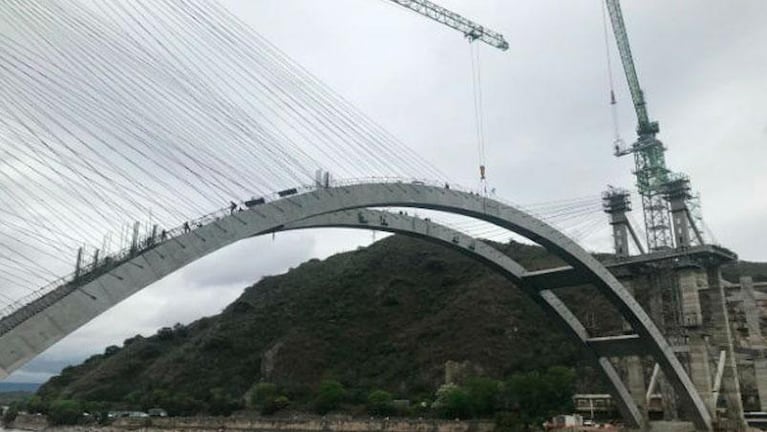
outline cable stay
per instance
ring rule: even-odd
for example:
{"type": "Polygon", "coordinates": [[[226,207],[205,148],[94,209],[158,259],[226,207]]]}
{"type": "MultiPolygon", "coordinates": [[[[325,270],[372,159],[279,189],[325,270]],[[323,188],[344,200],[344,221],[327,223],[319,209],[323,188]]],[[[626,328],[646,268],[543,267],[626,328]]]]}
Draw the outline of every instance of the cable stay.
{"type": "Polygon", "coordinates": [[[481,73],[481,67],[479,51],[479,47],[472,43],[473,39],[469,38],[469,43],[471,59],[473,100],[476,134],[479,171],[479,188],[482,194],[487,196],[488,190],[486,171],[485,132],[485,122],[483,108],[481,73]]]}
{"type": "MultiPolygon", "coordinates": [[[[484,196],[488,196],[488,188],[486,176],[485,137],[485,126],[482,97],[481,70],[479,50],[474,41],[480,41],[503,51],[508,49],[509,45],[501,34],[491,30],[458,14],[426,0],[389,0],[394,3],[411,10],[456,30],[461,31],[470,43],[470,50],[472,65],[472,82],[479,167],[479,189],[484,196]]],[[[494,188],[489,191],[494,194],[494,188]]]]}
{"type": "Polygon", "coordinates": [[[606,5],[602,2],[602,19],[605,50],[606,66],[606,71],[609,88],[609,100],[613,130],[613,147],[615,155],[619,155],[626,151],[626,146],[625,142],[620,135],[620,129],[617,108],[617,101],[615,91],[613,70],[612,67],[612,58],[610,49],[609,36],[608,21],[606,5]]]}

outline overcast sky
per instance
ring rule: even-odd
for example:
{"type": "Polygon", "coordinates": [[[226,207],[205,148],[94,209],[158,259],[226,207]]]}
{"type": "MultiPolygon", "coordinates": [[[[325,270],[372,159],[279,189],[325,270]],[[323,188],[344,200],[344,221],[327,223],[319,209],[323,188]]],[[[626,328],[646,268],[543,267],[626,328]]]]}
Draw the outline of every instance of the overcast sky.
{"type": "MultiPolygon", "coordinates": [[[[623,12],[651,118],[659,120],[669,168],[687,173],[702,196],[704,218],[719,243],[737,252],[742,259],[766,261],[767,201],[762,194],[767,188],[767,4],[764,0],[716,1],[712,0],[642,1],[623,1],[623,12]]],[[[631,158],[616,158],[611,154],[613,128],[610,116],[601,1],[507,0],[438,0],[440,4],[504,34],[511,47],[505,53],[483,45],[480,50],[489,181],[501,197],[523,204],[597,195],[609,184],[632,188],[631,158]]],[[[410,146],[418,150],[458,183],[476,187],[478,169],[472,98],[470,47],[459,33],[383,0],[229,0],[224,3],[230,10],[410,146]]],[[[61,368],[138,333],[149,336],[160,327],[217,313],[246,287],[264,275],[280,273],[311,257],[323,257],[373,241],[370,233],[334,230],[285,234],[243,242],[211,255],[146,289],[91,322],[7,379],[11,381],[43,381],[61,368]]],[[[628,142],[634,137],[635,117],[611,37],[621,136],[628,142]]],[[[604,248],[610,243],[606,229],[590,246],[604,248]]]]}

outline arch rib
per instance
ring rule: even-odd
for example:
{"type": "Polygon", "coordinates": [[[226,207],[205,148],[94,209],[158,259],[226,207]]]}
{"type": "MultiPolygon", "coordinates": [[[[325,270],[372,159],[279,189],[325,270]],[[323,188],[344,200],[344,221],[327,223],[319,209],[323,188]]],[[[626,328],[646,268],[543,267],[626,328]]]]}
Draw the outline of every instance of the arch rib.
{"type": "Polygon", "coordinates": [[[493,268],[520,288],[547,313],[557,318],[557,323],[570,337],[584,349],[592,366],[601,372],[609,386],[610,392],[622,416],[630,428],[641,428],[644,424],[643,415],[613,366],[605,357],[598,354],[589,343],[589,336],[584,326],[562,301],[551,290],[539,290],[526,280],[527,271],[518,263],[500,251],[479,240],[439,224],[423,219],[377,210],[358,209],[335,212],[312,217],[283,226],[280,231],[323,227],[356,228],[392,232],[420,238],[437,243],[460,252],[493,268]],[[385,225],[375,222],[386,220],[385,225]]]}
{"type": "MultiPolygon", "coordinates": [[[[477,195],[440,187],[401,183],[369,183],[318,189],[281,199],[228,216],[156,245],[92,278],[84,278],[73,291],[70,284],[62,287],[71,290],[45,309],[16,320],[17,324],[9,328],[3,327],[2,322],[26,313],[23,309],[0,321],[0,368],[4,374],[8,374],[65,336],[132,294],[195,260],[241,239],[281,229],[286,225],[314,216],[345,210],[372,207],[411,207],[443,211],[477,218],[518,233],[541,245],[565,261],[577,272],[582,275],[615,305],[646,345],[649,352],[658,362],[690,413],[697,428],[711,430],[711,416],[688,376],[661,333],[635,300],[605,267],[570,239],[541,221],[508,205],[477,195]]],[[[554,301],[544,289],[540,296],[554,301]]]]}

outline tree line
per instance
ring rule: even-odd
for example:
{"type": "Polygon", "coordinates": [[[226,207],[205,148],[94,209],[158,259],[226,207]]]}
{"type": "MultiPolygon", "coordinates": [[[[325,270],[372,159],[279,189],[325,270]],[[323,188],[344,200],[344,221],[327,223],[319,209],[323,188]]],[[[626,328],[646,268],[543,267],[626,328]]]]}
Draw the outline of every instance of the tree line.
{"type": "Polygon", "coordinates": [[[237,411],[256,411],[262,415],[274,415],[284,411],[312,412],[322,415],[335,412],[383,417],[416,417],[454,419],[494,418],[500,430],[520,431],[538,428],[542,422],[553,415],[572,411],[572,396],[574,392],[575,372],[569,368],[557,366],[540,371],[516,373],[504,380],[478,376],[468,378],[457,384],[445,384],[430,395],[396,395],[384,389],[361,389],[347,386],[333,378],[323,379],[312,393],[300,397],[274,383],[262,382],[255,384],[245,397],[235,397],[221,388],[211,388],[207,400],[200,400],[183,393],[175,393],[161,388],[143,393],[134,392],[126,395],[121,403],[64,399],[46,400],[36,395],[22,402],[13,404],[7,411],[3,419],[6,424],[11,423],[19,411],[46,414],[51,424],[76,424],[86,422],[109,422],[108,411],[114,409],[148,410],[152,408],[162,408],[172,416],[187,416],[203,414],[226,417],[237,411]]]}

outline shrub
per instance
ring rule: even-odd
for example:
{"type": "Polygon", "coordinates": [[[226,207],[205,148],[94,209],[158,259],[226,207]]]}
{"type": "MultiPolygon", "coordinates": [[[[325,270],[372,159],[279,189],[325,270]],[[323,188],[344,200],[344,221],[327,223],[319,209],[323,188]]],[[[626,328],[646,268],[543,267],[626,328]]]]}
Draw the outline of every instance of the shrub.
{"type": "Polygon", "coordinates": [[[242,408],[241,400],[235,398],[230,394],[221,388],[214,388],[210,390],[210,394],[208,402],[208,411],[215,416],[228,416],[235,411],[242,408]]]}
{"type": "Polygon", "coordinates": [[[290,404],[289,400],[285,395],[281,395],[266,402],[262,407],[260,411],[261,415],[270,415],[283,409],[287,408],[290,404]]]}
{"type": "Polygon", "coordinates": [[[496,414],[494,432],[519,432],[529,430],[518,414],[510,412],[501,412],[496,414]]]}
{"type": "Polygon", "coordinates": [[[258,408],[261,414],[266,415],[270,415],[287,407],[291,403],[288,397],[280,393],[277,386],[272,383],[263,382],[256,384],[251,393],[250,400],[251,406],[258,408]]]}
{"type": "Polygon", "coordinates": [[[3,415],[2,422],[5,428],[11,425],[16,418],[18,414],[18,409],[17,405],[13,402],[8,408],[3,415]]]}
{"type": "Polygon", "coordinates": [[[520,413],[521,420],[524,424],[531,425],[539,424],[549,417],[555,414],[572,411],[572,395],[574,391],[575,374],[572,370],[565,367],[552,367],[542,373],[537,371],[521,374],[514,374],[505,385],[505,394],[506,404],[516,412],[520,413]]]}
{"type": "Polygon", "coordinates": [[[263,407],[267,403],[271,401],[277,397],[278,392],[276,384],[266,382],[262,382],[257,384],[252,391],[250,401],[253,406],[259,407],[263,407]]]}
{"type": "Polygon", "coordinates": [[[438,391],[436,400],[434,406],[439,416],[450,419],[454,418],[465,419],[472,417],[473,411],[471,398],[466,390],[454,384],[448,384],[441,387],[438,391]]]}
{"type": "Polygon", "coordinates": [[[38,395],[33,395],[26,403],[26,411],[33,414],[42,413],[47,413],[48,407],[47,403],[38,395]]]}
{"type": "Polygon", "coordinates": [[[331,380],[323,380],[320,384],[318,392],[314,400],[314,408],[317,413],[323,415],[333,410],[338,408],[345,398],[346,392],[342,384],[335,380],[331,380]]]}
{"type": "Polygon", "coordinates": [[[394,414],[395,410],[391,394],[383,390],[374,390],[369,395],[367,399],[367,410],[370,415],[379,416],[389,416],[394,414]]]}
{"type": "Polygon", "coordinates": [[[81,420],[83,411],[80,402],[73,400],[63,399],[53,401],[48,408],[48,420],[54,425],[75,425],[81,420]]]}
{"type": "Polygon", "coordinates": [[[467,380],[464,387],[468,394],[472,404],[473,415],[481,417],[491,416],[496,410],[499,404],[501,382],[492,379],[483,377],[475,377],[467,380]]]}

